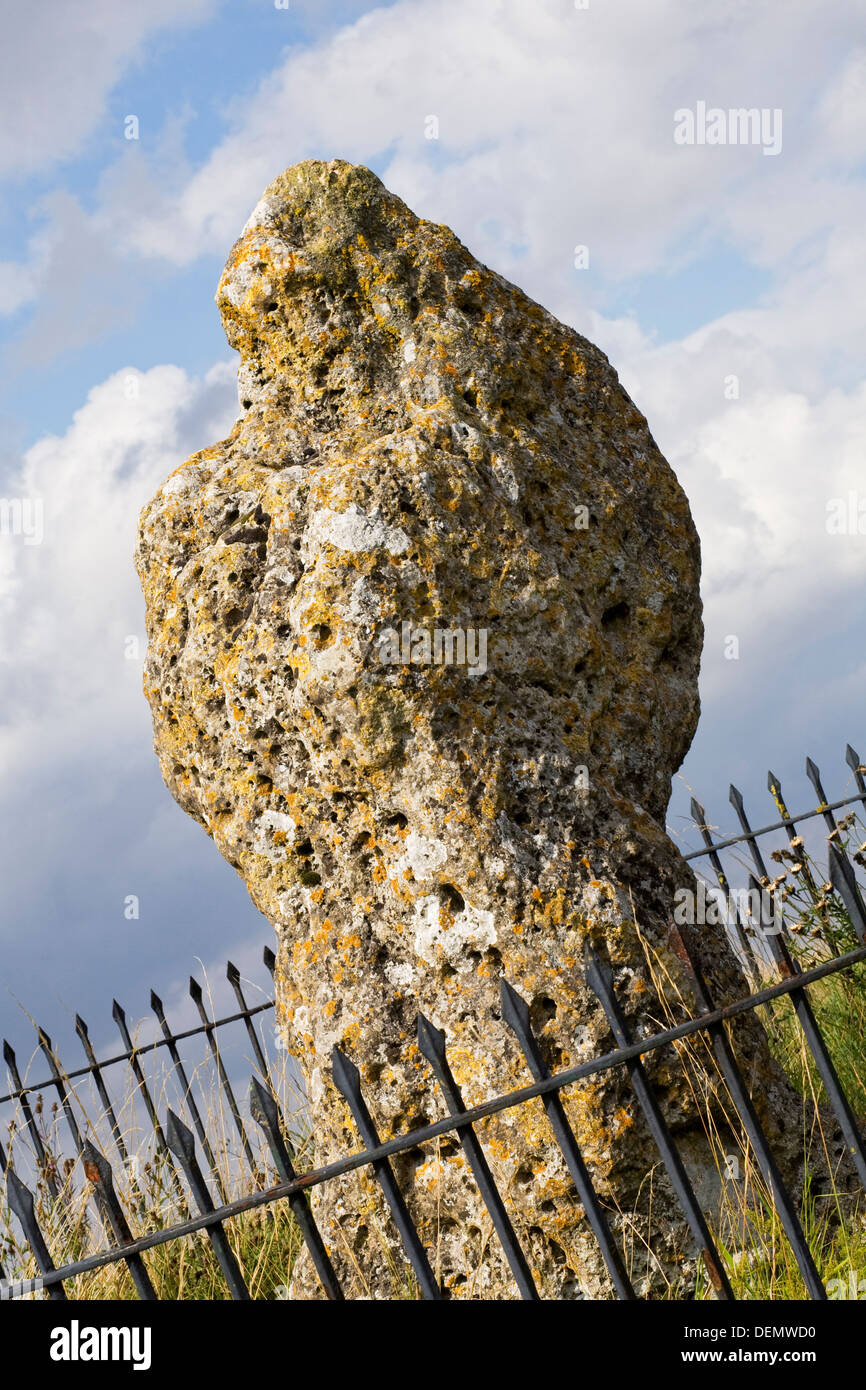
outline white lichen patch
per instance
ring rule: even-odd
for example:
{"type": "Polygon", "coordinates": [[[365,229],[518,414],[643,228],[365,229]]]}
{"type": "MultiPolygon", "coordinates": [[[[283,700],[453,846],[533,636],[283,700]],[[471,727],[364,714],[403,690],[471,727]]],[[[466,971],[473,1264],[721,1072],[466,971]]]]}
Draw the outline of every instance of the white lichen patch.
{"type": "Polygon", "coordinates": [[[243,229],[243,235],[259,226],[270,226],[278,214],[281,206],[279,200],[266,194],[261,197],[254,208],[243,229]]]}
{"type": "Polygon", "coordinates": [[[199,467],[187,464],[176,470],[166,481],[162,486],[161,492],[164,497],[175,496],[196,490],[201,486],[203,480],[206,476],[199,467]]]}
{"type": "Polygon", "coordinates": [[[377,509],[369,516],[353,502],[344,512],[334,512],[327,508],[315,513],[305,535],[305,553],[312,556],[324,542],[339,550],[354,553],[374,552],[383,549],[393,556],[401,555],[409,548],[410,538],[402,528],[387,526],[377,509]]]}
{"type": "Polygon", "coordinates": [[[498,455],[494,455],[491,460],[491,464],[495,477],[510,500],[515,501],[519,500],[520,490],[517,480],[511,467],[498,455]]]}
{"type": "Polygon", "coordinates": [[[430,965],[437,963],[441,953],[458,973],[465,973],[475,968],[475,962],[468,953],[481,954],[496,944],[497,938],[493,913],[467,903],[461,911],[453,913],[441,903],[438,894],[429,894],[415,904],[413,937],[416,954],[430,965]]]}
{"type": "Polygon", "coordinates": [[[411,964],[407,962],[393,962],[385,967],[385,976],[391,986],[395,989],[405,991],[409,990],[413,987],[416,973],[411,964]]]}
{"type": "Polygon", "coordinates": [[[276,862],[284,858],[287,851],[294,843],[296,836],[296,828],[294,820],[288,814],[267,808],[262,814],[257,823],[253,844],[254,852],[276,862]]]}
{"type": "Polygon", "coordinates": [[[416,882],[423,883],[437,878],[439,872],[447,862],[447,850],[445,844],[440,840],[428,838],[418,834],[414,830],[410,830],[402,846],[402,853],[394,867],[395,873],[401,878],[410,873],[416,882]]]}

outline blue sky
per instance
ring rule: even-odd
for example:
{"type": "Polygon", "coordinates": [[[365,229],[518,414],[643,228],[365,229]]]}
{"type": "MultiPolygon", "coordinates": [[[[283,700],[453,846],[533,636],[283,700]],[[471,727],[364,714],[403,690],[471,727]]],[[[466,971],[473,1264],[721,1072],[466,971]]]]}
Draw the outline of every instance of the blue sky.
{"type": "Polygon", "coordinates": [[[98,1043],[110,1035],[110,997],[143,1014],[151,984],[176,1011],[196,957],[215,973],[228,953],[251,972],[271,931],[204,833],[175,806],[159,779],[138,658],[127,658],[128,637],[143,639],[143,611],[131,558],[138,510],[173,466],[227,432],[236,413],[235,368],[212,298],[225,256],[267,181],[301,157],[340,157],[368,164],[420,214],[450,224],[471,250],[606,350],[688,493],[702,540],[706,629],[701,727],[675,791],[670,826],[680,829],[690,784],[728,831],[727,782],[738,782],[758,824],[771,817],[763,782],[772,765],[798,808],[813,799],[801,769],[807,752],[821,764],[831,796],[850,792],[844,742],[863,748],[865,535],[827,533],[827,503],[865,491],[864,305],[866,301],[866,25],[856,0],[838,0],[831,18],[804,0],[698,7],[685,0],[592,0],[585,11],[564,0],[395,0],[390,4],[258,0],[50,0],[7,17],[0,71],[5,117],[0,128],[0,497],[43,499],[45,535],[40,546],[0,534],[0,784],[4,899],[0,1031],[23,1038],[18,999],[63,1043],[78,1008],[98,1043]],[[698,104],[782,112],[782,149],[767,156],[758,144],[676,145],[674,112],[698,104]],[[139,898],[138,920],[123,916],[129,894],[139,898]],[[589,267],[575,268],[575,246],[588,247],[589,267]],[[129,115],[138,118],[138,140],[124,138],[129,115]],[[429,115],[439,119],[439,139],[425,138],[429,115]]]}

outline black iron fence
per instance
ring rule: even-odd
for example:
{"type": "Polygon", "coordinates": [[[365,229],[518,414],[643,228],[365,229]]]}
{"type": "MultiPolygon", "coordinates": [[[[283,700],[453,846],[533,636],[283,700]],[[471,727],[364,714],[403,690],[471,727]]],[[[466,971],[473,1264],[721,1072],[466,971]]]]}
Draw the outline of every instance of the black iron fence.
{"type": "MultiPolygon", "coordinates": [[[[235,965],[226,969],[239,1009],[224,1017],[210,1018],[199,982],[189,983],[200,1024],[172,1033],[159,997],[150,995],[161,1036],[137,1047],[118,1003],[112,1010],[124,1049],[98,1061],[83,1020],[75,1022],[87,1063],[65,1069],[43,1029],[37,1028],[38,1046],[49,1072],[38,1081],[22,1080],[13,1048],[2,1045],[11,1085],[0,1104],[19,1107],[20,1131],[36,1169],[52,1196],[59,1197],[62,1180],[40,1127],[34,1098],[53,1092],[92,1195],[105,1238],[104,1249],[56,1264],[16,1154],[0,1148],[8,1208],[15,1214],[40,1277],[35,1283],[52,1300],[66,1299],[65,1280],[123,1261],[140,1299],[156,1298],[143,1254],[154,1247],[206,1232],[232,1299],[251,1297],[223,1227],[230,1218],[287,1199],[327,1297],[346,1297],[306,1197],[313,1187],[370,1166],[395,1224],[422,1298],[439,1299],[443,1294],[389,1160],[450,1133],[458,1138],[523,1299],[539,1298],[533,1275],[474,1127],[493,1114],[540,1099],[619,1299],[636,1298],[629,1273],[560,1098],[566,1087],[623,1065],[718,1299],[734,1298],[726,1268],[641,1059],[693,1036],[706,1038],[811,1299],[827,1299],[793,1196],[786,1187],[727,1037],[725,1023],[781,998],[789,998],[862,1188],[866,1194],[866,1150],[860,1121],[847,1099],[810,999],[810,987],[866,962],[866,912],[847,840],[852,815],[836,820],[834,812],[866,803],[865,768],[849,745],[846,755],[857,793],[829,804],[816,765],[807,759],[807,774],[818,797],[818,806],[791,817],[777,777],[768,778],[779,819],[753,830],[738,790],[730,794],[741,832],[714,839],[705,810],[694,800],[691,812],[704,846],[684,854],[687,860],[707,860],[731,909],[730,923],[738,953],[753,987],[738,1000],[717,1008],[683,937],[671,928],[699,1005],[698,1015],[640,1040],[633,1039],[615,994],[611,970],[592,948],[586,948],[585,978],[604,1011],[616,1047],[601,1056],[551,1075],[532,1029],[528,1004],[504,979],[501,983],[503,1016],[523,1051],[531,1084],[467,1108],[447,1061],[447,1037],[422,1016],[418,1016],[418,1046],[431,1068],[448,1113],[440,1120],[382,1143],[353,1062],[337,1047],[332,1056],[332,1078],[348,1105],[364,1147],[325,1166],[298,1173],[286,1118],[253,1019],[273,1007],[273,999],[249,1006],[235,965]],[[137,1176],[105,1077],[114,1068],[127,1068],[149,1118],[156,1154],[165,1163],[181,1219],[136,1237],[105,1150],[78,1122],[75,1085],[84,1079],[96,1089],[112,1148],[134,1191],[137,1176]],[[746,912],[720,856],[736,850],[751,856],[750,890],[776,897],[785,874],[770,875],[759,842],[781,830],[788,849],[774,852],[818,910],[832,901],[843,910],[859,944],[852,950],[827,954],[807,969],[797,959],[802,942],[778,915],[771,930],[746,912]],[[249,1175],[247,1195],[230,1201],[212,1138],[201,1116],[179,1044],[205,1038],[215,1083],[232,1119],[236,1153],[249,1175]],[[245,1029],[254,1064],[245,1120],[228,1075],[219,1043],[220,1031],[238,1023],[245,1029]],[[169,1106],[163,1123],[141,1059],[164,1051],[192,1129],[169,1106]],[[798,826],[820,816],[827,832],[828,878],[818,883],[798,826]]],[[[7,1299],[33,1292],[33,1280],[3,1281],[0,1292],[7,1299]]],[[[264,961],[273,976],[274,955],[265,947],[264,961]]],[[[852,856],[862,864],[864,846],[852,856]]]]}

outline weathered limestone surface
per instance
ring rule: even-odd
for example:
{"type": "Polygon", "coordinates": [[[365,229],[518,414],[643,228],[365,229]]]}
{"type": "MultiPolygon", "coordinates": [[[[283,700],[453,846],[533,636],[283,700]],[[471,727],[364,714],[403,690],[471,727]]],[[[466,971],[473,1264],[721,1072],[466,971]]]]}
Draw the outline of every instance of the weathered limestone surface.
{"type": "MultiPolygon", "coordinates": [[[[604,946],[633,1030],[652,1030],[664,1019],[647,968],[645,945],[667,977],[670,1006],[693,1008],[686,973],[668,933],[674,891],[693,880],[663,828],[671,781],[697,726],[700,642],[699,545],[684,494],[604,354],[474,258],[447,228],[420,220],[364,167],[307,161],[273,180],[232,249],[216,296],[230,344],[238,350],[241,415],[228,439],[202,450],[171,475],[142,513],[137,561],[147,602],[149,644],[145,680],[163,777],[180,805],[204,826],[277,930],[280,1025],[306,1072],[320,1163],[359,1145],[330,1077],[330,1051],[338,1043],[360,1068],[370,1106],[383,1137],[444,1114],[414,1035],[418,1009],[448,1033],[450,1064],[469,1104],[528,1081],[528,1072],[499,1012],[501,974],[525,996],[550,1066],[571,1066],[611,1044],[602,1013],[581,977],[584,941],[604,946]],[[486,663],[382,661],[384,632],[417,629],[486,632],[486,663]]],[[[614,1071],[569,1091],[566,1107],[642,1288],[657,1288],[694,1270],[678,1215],[623,1075],[614,1071]]],[[[488,1121],[479,1132],[547,1297],[605,1296],[607,1278],[538,1102],[488,1121]]],[[[397,1162],[399,1176],[443,1284],[456,1297],[514,1297],[514,1286],[457,1144],[450,1141],[397,1162]]],[[[314,1203],[338,1270],[356,1292],[398,1297],[406,1284],[396,1238],[368,1176],[319,1189],[314,1203]]],[[[670,1054],[648,1062],[667,1114],[703,1179],[709,1170],[691,1084],[670,1054]]],[[[765,1120],[778,1141],[789,1105],[753,1024],[742,1033],[765,1120]]],[[[744,989],[720,927],[703,927],[692,942],[718,1002],[744,989]]],[[[318,1297],[316,1280],[303,1257],[294,1276],[296,1297],[318,1297]]]]}

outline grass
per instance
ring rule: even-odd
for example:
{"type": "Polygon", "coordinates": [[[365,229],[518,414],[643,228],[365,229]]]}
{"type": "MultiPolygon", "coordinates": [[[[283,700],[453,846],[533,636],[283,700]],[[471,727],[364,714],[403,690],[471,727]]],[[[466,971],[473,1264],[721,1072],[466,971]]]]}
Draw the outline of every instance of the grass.
{"type": "MultiPolygon", "coordinates": [[[[14,1152],[17,1171],[34,1195],[37,1220],[56,1265],[71,1263],[104,1248],[108,1243],[87,1182],[82,1183],[79,1163],[64,1154],[65,1119],[57,1100],[47,1106],[41,1094],[30,1100],[46,1163],[40,1162],[23,1114],[17,1111],[4,1136],[6,1150],[14,1152]],[[55,1196],[48,1179],[53,1176],[59,1190],[55,1196]]],[[[190,1215],[186,1195],[164,1153],[159,1151],[131,1074],[124,1068],[127,1090],[113,1101],[129,1164],[123,1165],[112,1141],[109,1121],[95,1094],[69,1088],[78,1127],[111,1162],[115,1188],[133,1234],[140,1237],[167,1228],[190,1215]]],[[[286,1200],[238,1215],[224,1223],[225,1235],[253,1299],[286,1298],[292,1269],[303,1240],[286,1200]]],[[[157,1296],[163,1300],[222,1300],[230,1298],[213,1246],[205,1230],[154,1247],[141,1257],[157,1296]]],[[[227,1201],[249,1194],[251,1180],[223,1091],[212,1084],[209,1065],[204,1061],[190,1072],[191,1090],[197,1102],[227,1201]]],[[[126,1264],[121,1262],[77,1275],[63,1284],[69,1299],[134,1299],[138,1297],[126,1264]]],[[[39,1271],[4,1201],[0,1200],[0,1263],[7,1281],[34,1279],[39,1271]]],[[[281,1049],[270,1069],[270,1080],[283,1115],[303,1116],[303,1107],[290,1057],[281,1049]]],[[[183,1116],[170,1068],[158,1052],[150,1052],[146,1079],[160,1117],[171,1107],[183,1116]]],[[[279,1181],[257,1126],[248,1120],[245,1127],[258,1165],[252,1185],[263,1188],[279,1181]]],[[[301,1171],[307,1164],[309,1137],[301,1125],[298,1132],[286,1136],[301,1171]]],[[[198,1142],[196,1152],[216,1201],[215,1183],[198,1142]]]]}
{"type": "MultiPolygon", "coordinates": [[[[725,1181],[715,1234],[735,1294],[738,1299],[799,1300],[807,1297],[803,1279],[768,1192],[747,1152],[742,1154],[745,1168],[737,1182],[725,1181]]],[[[780,867],[773,879],[762,884],[773,892],[784,913],[792,956],[804,971],[833,956],[853,951],[861,944],[851,920],[799,837],[771,856],[780,867]]],[[[799,1216],[813,1259],[832,1299],[866,1296],[866,1212],[862,1198],[840,1191],[834,1184],[818,1195],[813,1168],[808,1159],[799,1216]]],[[[849,1105],[862,1129],[866,1113],[866,964],[860,963],[813,985],[808,990],[809,1001],[849,1105]]],[[[782,997],[761,1008],[760,1015],[772,1051],[803,1100],[803,1155],[816,1154],[833,1171],[825,1132],[828,1098],[789,998],[782,997]]],[[[866,864],[865,826],[854,812],[840,820],[833,838],[861,868],[866,864]]],[[[770,963],[758,968],[766,984],[778,977],[770,963]]],[[[712,1297],[706,1278],[702,1277],[698,1297],[712,1297]]]]}
{"type": "MultiPolygon", "coordinates": [[[[677,1045],[720,1179],[721,1197],[710,1224],[737,1299],[800,1300],[807,1296],[802,1278],[763,1179],[745,1142],[731,1155],[731,1135],[740,1131],[730,1099],[712,1078],[715,1065],[705,1039],[694,1034],[677,1045]]],[[[866,1297],[866,1214],[862,1201],[816,1180],[814,1171],[830,1156],[826,1139],[826,1095],[788,998],[781,998],[762,1008],[760,1015],[772,1049],[802,1098],[803,1153],[810,1156],[800,1206],[801,1222],[815,1262],[832,1298],[866,1297]]],[[[49,1165],[40,1166],[20,1114],[12,1123],[5,1147],[14,1142],[17,1168],[35,1194],[38,1220],[56,1264],[69,1263],[105,1246],[105,1238],[74,1160],[62,1158],[62,1113],[56,1103],[46,1109],[41,1095],[34,1101],[34,1115],[49,1165]],[[49,1190],[49,1169],[61,1188],[57,1197],[49,1190]]],[[[773,854],[781,869],[769,885],[783,906],[795,957],[803,968],[860,945],[852,924],[801,843],[773,854]]],[[[113,1161],[116,1188],[136,1236],[163,1229],[187,1216],[166,1162],[157,1152],[133,1086],[117,1111],[131,1163],[127,1170],[113,1161]]],[[[866,966],[858,965],[811,987],[808,995],[849,1103],[860,1120],[866,1115],[866,966]]],[[[253,1299],[287,1298],[294,1263],[302,1245],[299,1230],[285,1200],[233,1217],[223,1229],[253,1299]]],[[[230,1297],[212,1244],[205,1231],[147,1250],[142,1258],[158,1297],[164,1300],[223,1300],[230,1297]]],[[[192,1073],[227,1198],[246,1195],[251,1184],[221,1092],[209,1085],[204,1072],[192,1073]]],[[[126,1265],[119,1263],[75,1276],[63,1285],[70,1299],[135,1299],[136,1293],[126,1265]]],[[[35,1263],[4,1203],[0,1203],[0,1264],[8,1281],[36,1277],[35,1263]]],[[[297,1084],[287,1053],[281,1051],[270,1077],[284,1113],[299,1115],[297,1084]]],[[[856,864],[866,865],[864,826],[853,814],[840,821],[838,839],[856,864]]],[[[79,1124],[105,1154],[114,1156],[103,1116],[76,1097],[79,1124]]],[[[647,949],[656,987],[670,1022],[677,1004],[674,984],[647,949]]],[[[669,1286],[668,1297],[710,1299],[714,1293],[702,1265],[695,1286],[669,1286]]],[[[147,1077],[160,1114],[172,1103],[169,1072],[147,1077]]],[[[411,1299],[418,1296],[408,1270],[393,1269],[394,1297],[411,1299]]],[[[257,1186],[269,1186],[278,1180],[263,1145],[258,1154],[257,1186]]],[[[312,1157],[308,1134],[292,1135],[299,1172],[312,1157]]],[[[361,1297],[364,1293],[363,1273],[356,1270],[361,1297]]],[[[625,1251],[630,1266],[640,1250],[625,1251]]],[[[759,970],[773,979],[769,963],[759,970]]]]}

